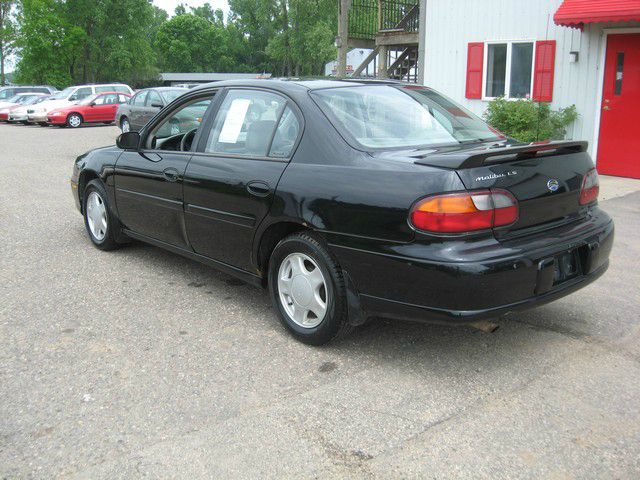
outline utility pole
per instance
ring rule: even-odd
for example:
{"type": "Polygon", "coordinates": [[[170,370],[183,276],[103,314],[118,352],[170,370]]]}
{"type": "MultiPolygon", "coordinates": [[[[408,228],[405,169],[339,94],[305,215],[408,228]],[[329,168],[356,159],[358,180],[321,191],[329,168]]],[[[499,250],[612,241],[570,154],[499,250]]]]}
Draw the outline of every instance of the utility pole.
{"type": "Polygon", "coordinates": [[[351,4],[351,0],[339,0],[338,36],[336,38],[336,47],[338,48],[337,69],[337,76],[342,78],[346,76],[346,70],[348,46],[349,41],[348,34],[349,36],[348,27],[348,15],[351,4]]]}

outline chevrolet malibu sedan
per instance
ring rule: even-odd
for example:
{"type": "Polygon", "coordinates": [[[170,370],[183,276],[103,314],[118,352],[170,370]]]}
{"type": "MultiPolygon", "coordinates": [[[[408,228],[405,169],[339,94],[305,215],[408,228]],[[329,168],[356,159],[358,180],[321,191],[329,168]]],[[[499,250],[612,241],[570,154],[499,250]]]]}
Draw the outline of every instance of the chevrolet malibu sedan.
{"type": "Polygon", "coordinates": [[[77,128],[84,124],[91,123],[99,123],[110,124],[114,122],[116,113],[118,106],[128,101],[130,97],[129,94],[114,92],[109,92],[92,95],[84,99],[77,103],[53,109],[47,115],[47,120],[49,124],[65,127],[77,128]]]}
{"type": "Polygon", "coordinates": [[[542,144],[520,144],[497,133],[470,112],[429,88],[390,82],[253,80],[220,82],[192,89],[166,106],[139,132],[122,133],[115,146],[93,150],[76,159],[71,181],[73,195],[92,243],[101,250],[111,250],[134,238],[215,267],[255,285],[268,288],[279,319],[296,338],[309,344],[323,344],[374,316],[450,324],[473,322],[532,307],[563,297],[597,279],[607,269],[614,231],[612,219],[598,207],[598,177],[583,142],[550,142],[542,144]]]}

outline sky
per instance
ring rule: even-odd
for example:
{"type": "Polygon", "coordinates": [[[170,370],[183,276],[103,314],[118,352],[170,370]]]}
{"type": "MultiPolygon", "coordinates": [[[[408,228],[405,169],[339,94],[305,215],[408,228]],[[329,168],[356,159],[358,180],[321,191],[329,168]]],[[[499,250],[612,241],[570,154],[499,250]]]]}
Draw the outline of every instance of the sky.
{"type": "Polygon", "coordinates": [[[211,4],[214,10],[218,8],[222,9],[226,14],[228,11],[228,7],[227,0],[153,0],[153,3],[157,6],[164,9],[168,12],[170,16],[173,15],[176,6],[178,6],[181,2],[189,6],[199,6],[207,2],[211,4]]]}

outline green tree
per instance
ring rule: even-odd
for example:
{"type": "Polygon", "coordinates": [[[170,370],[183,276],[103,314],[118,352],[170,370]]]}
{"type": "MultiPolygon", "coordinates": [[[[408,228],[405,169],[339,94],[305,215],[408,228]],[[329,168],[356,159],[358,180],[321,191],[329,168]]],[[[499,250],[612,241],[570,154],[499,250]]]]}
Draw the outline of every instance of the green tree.
{"type": "Polygon", "coordinates": [[[5,65],[7,57],[14,52],[17,35],[17,31],[13,17],[15,4],[17,3],[13,0],[0,0],[0,85],[5,85],[5,65]]]}
{"type": "Polygon", "coordinates": [[[161,70],[170,71],[205,72],[213,69],[217,59],[221,54],[222,39],[218,30],[209,22],[201,17],[190,14],[182,14],[174,17],[161,26],[156,37],[156,47],[159,53],[161,70]]]}
{"type": "Polygon", "coordinates": [[[156,60],[152,42],[161,23],[166,20],[166,13],[150,4],[147,0],[22,0],[17,21],[20,27],[19,58],[17,72],[19,81],[24,82],[50,83],[60,86],[76,83],[122,81],[136,86],[145,83],[157,76],[156,60]]]}
{"type": "Polygon", "coordinates": [[[336,23],[337,10],[335,1],[329,0],[280,0],[280,15],[277,23],[278,31],[269,41],[266,52],[274,64],[275,69],[274,73],[284,75],[323,75],[325,63],[334,58],[336,54],[334,43],[337,28],[336,23]]]}

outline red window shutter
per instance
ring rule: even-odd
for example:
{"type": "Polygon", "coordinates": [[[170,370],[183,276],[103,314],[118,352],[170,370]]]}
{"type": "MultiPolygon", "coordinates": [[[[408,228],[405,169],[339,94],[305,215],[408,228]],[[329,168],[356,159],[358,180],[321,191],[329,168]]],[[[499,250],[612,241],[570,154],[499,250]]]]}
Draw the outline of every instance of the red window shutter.
{"type": "Polygon", "coordinates": [[[536,45],[534,71],[533,100],[539,102],[551,102],[553,97],[554,70],[555,60],[556,40],[548,41],[537,41],[536,45]]]}
{"type": "Polygon", "coordinates": [[[478,99],[482,98],[482,83],[483,71],[484,49],[484,43],[480,42],[473,42],[468,44],[467,70],[466,77],[466,98],[473,99],[478,99]]]}

